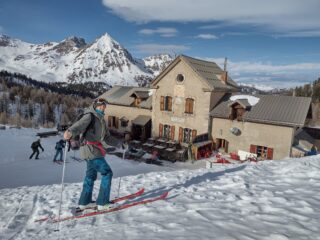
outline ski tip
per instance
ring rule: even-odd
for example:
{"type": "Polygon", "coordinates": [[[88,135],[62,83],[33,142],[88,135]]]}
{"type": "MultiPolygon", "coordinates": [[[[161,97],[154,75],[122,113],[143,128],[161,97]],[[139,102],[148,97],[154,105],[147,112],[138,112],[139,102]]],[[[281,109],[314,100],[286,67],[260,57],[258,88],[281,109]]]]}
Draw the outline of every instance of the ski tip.
{"type": "Polygon", "coordinates": [[[161,195],[161,198],[165,199],[168,195],[169,193],[169,191],[166,192],[161,195]]]}
{"type": "Polygon", "coordinates": [[[145,190],[145,188],[141,188],[137,193],[139,194],[143,194],[145,190]]]}

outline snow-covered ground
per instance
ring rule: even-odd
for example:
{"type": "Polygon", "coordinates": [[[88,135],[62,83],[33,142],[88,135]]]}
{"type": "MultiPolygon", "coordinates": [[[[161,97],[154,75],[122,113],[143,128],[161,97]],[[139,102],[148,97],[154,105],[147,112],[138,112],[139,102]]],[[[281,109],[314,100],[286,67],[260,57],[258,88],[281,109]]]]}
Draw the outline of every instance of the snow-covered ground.
{"type": "MultiPolygon", "coordinates": [[[[35,219],[58,213],[60,190],[60,184],[45,185],[47,176],[50,183],[59,183],[61,175],[61,166],[50,163],[53,154],[47,149],[54,148],[54,142],[59,138],[43,140],[45,151],[40,160],[28,160],[30,144],[24,141],[32,141],[31,130],[22,129],[0,132],[1,167],[0,180],[2,187],[12,180],[16,186],[23,185],[19,178],[27,176],[25,172],[34,172],[34,178],[25,185],[41,185],[0,189],[0,239],[158,239],[182,239],[266,240],[308,239],[313,240],[320,239],[320,156],[292,159],[228,165],[217,165],[210,169],[200,168],[201,164],[196,164],[197,169],[182,169],[182,165],[174,164],[165,167],[153,166],[112,157],[110,161],[116,176],[113,181],[112,196],[116,196],[118,180],[117,171],[122,172],[120,195],[131,193],[142,187],[146,189],[145,194],[138,199],[144,199],[171,190],[167,200],[136,207],[113,213],[61,223],[61,232],[54,232],[58,225],[50,223],[35,223],[35,219]],[[56,180],[51,179],[56,175],[56,180]]],[[[63,216],[69,216],[71,208],[76,205],[81,190],[83,174],[85,168],[84,164],[69,160],[66,175],[71,177],[65,187],[62,210],[63,216]]],[[[99,186],[99,180],[95,187],[95,197],[99,186]]],[[[196,167],[187,163],[186,168],[196,167]]]]}

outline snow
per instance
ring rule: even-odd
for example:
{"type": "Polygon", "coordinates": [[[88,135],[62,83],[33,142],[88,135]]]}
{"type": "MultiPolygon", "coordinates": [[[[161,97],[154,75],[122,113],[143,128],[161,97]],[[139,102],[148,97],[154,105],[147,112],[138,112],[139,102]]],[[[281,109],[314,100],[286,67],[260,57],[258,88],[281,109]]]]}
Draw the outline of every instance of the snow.
{"type": "MultiPolygon", "coordinates": [[[[256,239],[269,240],[308,239],[313,240],[320,239],[320,193],[320,156],[239,164],[216,165],[211,169],[205,169],[201,161],[194,165],[189,163],[181,164],[172,164],[164,167],[148,165],[114,157],[108,158],[115,174],[111,196],[117,196],[119,178],[116,172],[122,172],[120,195],[131,193],[142,187],[146,188],[146,193],[137,199],[145,199],[170,190],[168,200],[135,207],[118,212],[61,223],[61,232],[54,232],[58,225],[50,223],[35,223],[34,220],[58,212],[60,193],[60,184],[45,184],[46,178],[56,174],[56,180],[50,181],[58,183],[61,176],[61,166],[49,163],[53,154],[49,152],[57,138],[43,140],[45,151],[38,161],[25,159],[29,152],[29,141],[34,138],[34,131],[26,129],[12,129],[0,132],[1,159],[0,220],[0,239],[139,239],[191,239],[209,239],[242,240],[256,239]],[[33,186],[22,186],[15,188],[3,188],[3,182],[15,181],[18,187],[17,179],[26,177],[25,172],[34,167],[34,175],[41,175],[37,180],[28,184],[33,186]],[[1,177],[6,172],[6,178],[1,177]]],[[[84,170],[84,164],[69,160],[66,176],[74,174],[74,179],[70,179],[64,190],[62,209],[63,216],[69,216],[70,209],[77,204],[82,185],[80,176],[84,170]]],[[[96,196],[99,186],[99,180],[95,186],[94,198],[96,196]]]]}
{"type": "Polygon", "coordinates": [[[141,65],[136,65],[130,53],[110,36],[106,33],[92,43],[84,46],[77,47],[75,43],[69,43],[74,46],[70,49],[65,51],[61,44],[78,39],[74,37],[70,37],[58,43],[54,42],[43,44],[30,44],[17,39],[9,38],[10,46],[0,46],[0,68],[12,72],[16,72],[30,76],[34,79],[49,82],[67,82],[70,78],[77,82],[91,81],[96,82],[105,82],[111,85],[123,85],[126,83],[133,86],[139,85],[134,78],[138,76],[152,77],[152,74],[148,72],[146,67],[141,65]]]}
{"type": "Polygon", "coordinates": [[[257,97],[256,97],[249,95],[233,95],[235,96],[231,96],[230,99],[231,101],[235,101],[239,99],[247,99],[250,105],[252,106],[256,105],[259,101],[260,99],[257,97]]]}

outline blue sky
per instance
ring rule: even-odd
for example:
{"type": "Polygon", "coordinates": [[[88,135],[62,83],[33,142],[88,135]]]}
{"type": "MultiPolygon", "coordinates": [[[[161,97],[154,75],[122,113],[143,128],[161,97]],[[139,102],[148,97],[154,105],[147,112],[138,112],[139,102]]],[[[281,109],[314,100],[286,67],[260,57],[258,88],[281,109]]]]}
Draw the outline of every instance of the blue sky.
{"type": "Polygon", "coordinates": [[[320,77],[320,0],[271,0],[267,1],[253,0],[226,0],[222,1],[210,0],[179,0],[175,1],[167,0],[157,1],[145,0],[29,0],[0,0],[0,33],[32,43],[42,43],[50,41],[58,42],[71,35],[83,37],[88,44],[106,32],[131,52],[133,56],[141,58],[152,54],[164,52],[172,54],[183,54],[215,61],[222,65],[224,57],[228,57],[230,76],[242,83],[276,87],[285,87],[297,85],[312,81],[320,77]]]}

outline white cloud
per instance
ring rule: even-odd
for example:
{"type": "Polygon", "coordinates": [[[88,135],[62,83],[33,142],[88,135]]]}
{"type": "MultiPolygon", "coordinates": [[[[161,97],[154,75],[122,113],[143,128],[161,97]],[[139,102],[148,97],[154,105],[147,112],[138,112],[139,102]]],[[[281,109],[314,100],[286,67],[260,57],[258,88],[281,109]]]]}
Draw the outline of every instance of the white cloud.
{"type": "Polygon", "coordinates": [[[215,35],[211,34],[200,34],[196,36],[194,37],[196,38],[205,39],[208,40],[213,39],[217,39],[219,38],[215,35]]]}
{"type": "Polygon", "coordinates": [[[135,48],[139,53],[146,54],[156,54],[161,53],[178,54],[182,52],[190,49],[190,47],[183,45],[179,45],[167,44],[169,45],[163,44],[138,44],[140,45],[136,45],[135,48]]]}
{"type": "Polygon", "coordinates": [[[178,33],[177,29],[173,28],[169,28],[159,27],[160,28],[152,29],[142,29],[138,32],[141,34],[147,35],[151,35],[158,34],[163,37],[174,37],[178,33]]]}
{"type": "MultiPolygon", "coordinates": [[[[301,63],[282,65],[278,65],[270,63],[258,62],[242,61],[236,62],[228,61],[227,68],[230,75],[233,79],[239,83],[258,86],[263,86],[264,89],[268,87],[275,88],[285,88],[292,87],[309,83],[315,80],[320,77],[320,63],[316,62],[306,63],[301,63]]],[[[224,58],[206,58],[205,60],[214,61],[223,68],[224,58]]]]}
{"type": "Polygon", "coordinates": [[[133,1],[131,0],[103,0],[103,4],[119,16],[129,21],[138,22],[163,21],[176,21],[180,22],[197,21],[208,22],[216,21],[227,24],[248,24],[262,27],[266,30],[278,33],[284,32],[311,31],[320,30],[319,21],[320,23],[320,13],[319,15],[320,4],[320,0],[270,0],[266,1],[252,0],[227,0],[223,1],[213,0],[183,0],[178,1],[164,0],[160,1],[140,0],[133,1]]]}

